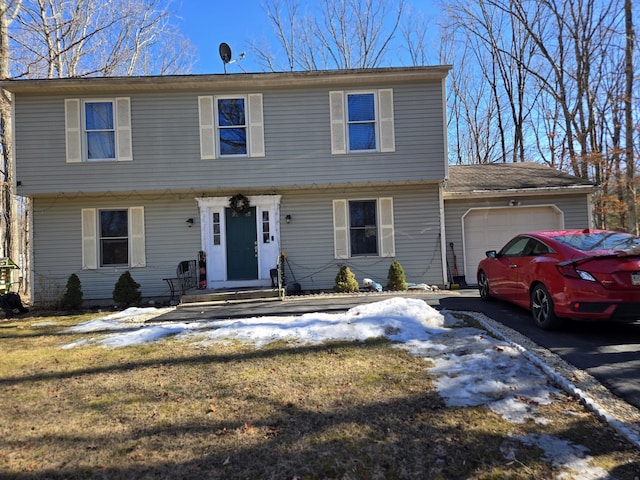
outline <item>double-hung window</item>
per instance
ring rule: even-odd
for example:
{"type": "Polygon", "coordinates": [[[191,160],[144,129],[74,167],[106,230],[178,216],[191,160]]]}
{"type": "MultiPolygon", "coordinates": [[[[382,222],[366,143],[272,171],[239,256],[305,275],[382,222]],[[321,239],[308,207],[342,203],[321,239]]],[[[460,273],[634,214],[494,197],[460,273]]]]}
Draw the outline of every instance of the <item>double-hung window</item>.
{"type": "Polygon", "coordinates": [[[265,157],[263,114],[263,101],[262,94],[250,94],[246,95],[220,96],[198,96],[201,159],[210,159],[230,157],[265,157]]]}
{"type": "Polygon", "coordinates": [[[66,157],[67,163],[103,161],[132,161],[132,148],[130,106],[130,100],[127,96],[110,99],[87,99],[71,98],[65,100],[66,157]]]}
{"type": "Polygon", "coordinates": [[[112,101],[86,101],[84,105],[85,133],[85,139],[87,147],[87,160],[116,159],[115,144],[115,137],[114,106],[112,101]]]}
{"type": "Polygon", "coordinates": [[[349,235],[351,251],[351,256],[378,255],[377,200],[359,200],[348,202],[349,208],[349,235]]]}
{"type": "Polygon", "coordinates": [[[346,93],[347,105],[347,131],[349,151],[359,151],[376,150],[376,130],[377,132],[375,96],[373,93],[354,93],[352,94],[346,93]]]}
{"type": "Polygon", "coordinates": [[[100,266],[128,266],[129,261],[128,210],[99,210],[99,236],[100,266]]]}
{"type": "Polygon", "coordinates": [[[247,155],[247,133],[246,110],[245,99],[241,97],[239,98],[218,98],[216,103],[217,135],[218,145],[220,156],[247,155]]]}
{"type": "Polygon", "coordinates": [[[143,267],[146,265],[145,254],[144,207],[128,207],[130,208],[106,209],[100,209],[92,208],[82,209],[81,215],[82,225],[82,253],[83,269],[95,269],[105,267],[143,267]]]}
{"type": "Polygon", "coordinates": [[[333,154],[343,154],[365,152],[395,152],[393,89],[380,89],[371,91],[329,91],[331,130],[331,149],[333,154]]]}
{"type": "Polygon", "coordinates": [[[395,255],[394,225],[393,216],[393,198],[378,198],[376,199],[357,199],[351,200],[341,199],[333,201],[334,241],[335,258],[347,258],[369,256],[391,257],[395,255]]]}

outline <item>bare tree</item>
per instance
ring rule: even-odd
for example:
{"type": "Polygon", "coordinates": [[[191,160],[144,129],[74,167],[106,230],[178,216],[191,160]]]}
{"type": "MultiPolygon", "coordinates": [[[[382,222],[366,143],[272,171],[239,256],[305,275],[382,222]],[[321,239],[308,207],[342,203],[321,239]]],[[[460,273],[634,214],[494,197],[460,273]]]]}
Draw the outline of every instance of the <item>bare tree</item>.
{"type": "Polygon", "coordinates": [[[428,43],[428,34],[431,27],[422,13],[413,9],[407,9],[404,23],[400,26],[404,42],[404,48],[408,51],[411,65],[416,66],[426,65],[429,61],[429,57],[427,49],[428,43]]]}
{"type": "MultiPolygon", "coordinates": [[[[0,91],[0,132],[1,166],[0,177],[1,181],[0,192],[0,207],[2,214],[0,220],[1,250],[0,255],[16,259],[19,245],[15,240],[20,231],[16,221],[17,215],[17,203],[13,188],[12,138],[11,119],[11,97],[8,91],[0,91]]],[[[20,1],[7,4],[6,0],[0,0],[0,79],[9,79],[9,37],[8,32],[10,24],[14,21],[20,8],[20,1]]]]}
{"type": "Polygon", "coordinates": [[[251,45],[252,49],[255,53],[258,61],[267,71],[293,71],[296,66],[296,55],[298,42],[301,36],[303,31],[299,16],[299,4],[298,0],[283,0],[283,4],[276,0],[271,0],[265,7],[265,13],[275,35],[278,43],[284,52],[285,62],[284,64],[280,61],[277,55],[272,52],[268,42],[263,42],[259,44],[253,41],[251,45]]]}
{"type": "Polygon", "coordinates": [[[14,77],[49,78],[88,76],[118,76],[179,73],[189,71],[194,57],[188,54],[192,49],[171,21],[170,0],[115,0],[107,2],[96,2],[92,0],[75,0],[63,2],[56,0],[23,0],[23,5],[14,27],[10,32],[13,48],[11,65],[14,77]]]}
{"type": "MultiPolygon", "coordinates": [[[[382,2],[374,0],[321,0],[316,14],[301,15],[299,0],[266,0],[265,11],[273,31],[286,59],[286,70],[314,70],[336,68],[371,68],[380,66],[399,28],[406,0],[391,0],[382,2]]],[[[282,63],[277,60],[277,52],[272,52],[253,42],[251,46],[263,69],[272,70],[282,69],[282,63]]]]}
{"type": "Polygon", "coordinates": [[[625,109],[625,137],[626,177],[628,190],[628,194],[630,201],[628,202],[629,230],[638,235],[638,202],[636,188],[634,148],[633,95],[634,72],[633,63],[633,56],[635,40],[635,32],[633,24],[631,0],[625,0],[624,4],[625,26],[626,41],[625,46],[625,93],[624,101],[625,109]]]}
{"type": "MultiPolygon", "coordinates": [[[[489,88],[485,94],[492,96],[491,103],[495,109],[491,134],[498,141],[500,148],[499,155],[491,161],[510,162],[526,161],[527,157],[527,139],[524,132],[528,125],[532,108],[537,97],[535,92],[536,86],[532,80],[528,70],[533,57],[534,46],[528,33],[519,26],[512,16],[506,13],[491,0],[477,0],[471,3],[457,2],[452,1],[446,4],[447,20],[444,24],[443,31],[454,31],[458,42],[465,45],[465,49],[461,48],[452,51],[452,57],[447,61],[461,68],[477,82],[485,82],[489,88]],[[470,62],[461,62],[461,54],[468,49],[474,56],[465,55],[470,62]]],[[[476,162],[482,160],[473,158],[468,162],[476,162]]]]}
{"type": "Polygon", "coordinates": [[[450,149],[451,161],[456,164],[473,163],[493,163],[501,160],[500,142],[497,136],[493,134],[495,127],[495,120],[498,115],[498,111],[495,99],[490,93],[491,87],[487,82],[478,82],[464,66],[474,63],[477,59],[477,52],[467,42],[457,43],[453,35],[444,35],[442,45],[443,49],[441,53],[442,58],[451,58],[452,52],[456,54],[456,61],[460,62],[461,68],[453,69],[449,76],[448,102],[449,108],[449,119],[448,128],[450,140],[450,149]]]}
{"type": "MultiPolygon", "coordinates": [[[[495,117],[489,135],[501,139],[500,149],[505,159],[510,154],[513,161],[531,160],[540,161],[593,181],[601,186],[596,209],[598,222],[637,232],[636,160],[638,149],[639,115],[637,98],[633,97],[633,81],[638,75],[633,66],[633,54],[639,46],[635,38],[631,0],[476,0],[470,3],[449,2],[447,32],[459,46],[448,60],[469,76],[481,79],[489,88],[482,93],[488,97],[483,101],[473,101],[477,105],[495,105],[495,117]]],[[[484,119],[463,114],[467,99],[450,102],[452,115],[470,122],[484,119]]],[[[484,156],[475,149],[458,145],[451,148],[451,152],[468,152],[478,156],[459,160],[467,163],[484,161],[484,156]]],[[[484,134],[482,129],[468,125],[460,125],[469,136],[456,136],[455,141],[473,142],[471,133],[484,134]]],[[[470,90],[458,91],[467,83],[458,75],[452,75],[457,95],[470,95],[470,90]]]]}

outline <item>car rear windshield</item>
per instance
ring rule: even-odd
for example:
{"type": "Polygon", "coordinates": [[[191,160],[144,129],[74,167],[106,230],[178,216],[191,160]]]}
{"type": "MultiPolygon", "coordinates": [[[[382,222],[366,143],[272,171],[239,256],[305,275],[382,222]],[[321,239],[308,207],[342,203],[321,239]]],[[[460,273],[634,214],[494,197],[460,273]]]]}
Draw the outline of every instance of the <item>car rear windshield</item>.
{"type": "Polygon", "coordinates": [[[606,250],[626,250],[640,245],[640,238],[626,233],[618,232],[582,232],[580,233],[559,235],[554,237],[555,240],[566,244],[572,247],[583,251],[606,250]]]}

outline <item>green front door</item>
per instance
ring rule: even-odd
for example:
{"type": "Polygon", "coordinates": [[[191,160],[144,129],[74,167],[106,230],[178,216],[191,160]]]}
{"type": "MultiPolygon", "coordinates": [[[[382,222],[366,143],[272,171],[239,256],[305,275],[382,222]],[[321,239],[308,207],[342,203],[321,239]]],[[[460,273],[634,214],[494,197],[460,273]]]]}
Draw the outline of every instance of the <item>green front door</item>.
{"type": "Polygon", "coordinates": [[[244,214],[238,214],[229,208],[225,208],[226,230],[227,268],[227,280],[255,280],[258,278],[257,237],[256,208],[252,207],[244,214]]]}

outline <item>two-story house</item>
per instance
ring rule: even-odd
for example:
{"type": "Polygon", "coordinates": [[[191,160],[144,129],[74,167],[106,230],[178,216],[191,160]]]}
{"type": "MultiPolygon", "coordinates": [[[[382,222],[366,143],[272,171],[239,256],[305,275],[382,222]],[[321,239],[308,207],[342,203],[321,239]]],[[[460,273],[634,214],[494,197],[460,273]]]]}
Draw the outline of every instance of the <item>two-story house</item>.
{"type": "Polygon", "coordinates": [[[206,252],[206,287],[271,286],[270,272],[281,252],[285,252],[290,270],[303,290],[331,289],[340,265],[347,264],[361,282],[366,276],[385,284],[390,263],[397,258],[411,283],[442,284],[447,281],[443,186],[448,175],[445,82],[450,66],[364,70],[151,77],[8,80],[1,84],[14,95],[15,176],[18,194],[32,198],[32,278],[34,299],[56,299],[72,272],[81,278],[85,301],[108,301],[119,276],[128,269],[146,298],[167,297],[170,291],[162,278],[174,276],[177,262],[195,258],[199,251],[206,252]]]}

